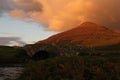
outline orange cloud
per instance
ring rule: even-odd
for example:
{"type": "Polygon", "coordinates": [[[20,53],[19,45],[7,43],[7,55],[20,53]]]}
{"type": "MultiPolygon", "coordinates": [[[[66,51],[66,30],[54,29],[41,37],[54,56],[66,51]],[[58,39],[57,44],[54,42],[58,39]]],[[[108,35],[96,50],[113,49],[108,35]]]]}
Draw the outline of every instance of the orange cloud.
{"type": "Polygon", "coordinates": [[[55,0],[57,1],[51,0],[52,1],[46,0],[37,0],[38,2],[42,4],[43,8],[43,11],[41,12],[36,11],[32,12],[29,13],[29,16],[36,21],[39,22],[45,23],[49,25],[48,28],[48,30],[52,30],[59,31],[70,29],[78,25],[82,22],[85,21],[85,17],[82,14],[84,10],[83,7],[90,9],[93,7],[91,7],[92,3],[89,2],[89,3],[82,0],[75,0],[74,2],[71,0],[55,0]],[[85,2],[85,5],[81,5],[81,4],[85,2]]]}
{"type": "Polygon", "coordinates": [[[22,19],[25,19],[26,18],[26,14],[19,10],[13,10],[9,12],[10,16],[22,19]]]}
{"type": "Polygon", "coordinates": [[[87,21],[91,21],[102,25],[108,26],[113,29],[117,29],[116,30],[120,29],[119,24],[120,26],[120,12],[119,5],[120,1],[118,0],[14,0],[14,3],[17,10],[9,12],[13,14],[12,16],[17,17],[17,16],[21,18],[21,17],[24,18],[30,18],[39,23],[42,24],[48,25],[48,30],[62,31],[67,30],[73,28],[77,26],[83,22],[87,21]]]}

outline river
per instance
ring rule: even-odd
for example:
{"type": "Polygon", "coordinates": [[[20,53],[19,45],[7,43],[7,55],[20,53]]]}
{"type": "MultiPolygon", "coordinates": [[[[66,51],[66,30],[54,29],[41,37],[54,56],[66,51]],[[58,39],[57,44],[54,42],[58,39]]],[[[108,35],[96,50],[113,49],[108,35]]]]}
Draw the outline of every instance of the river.
{"type": "Polygon", "coordinates": [[[18,78],[23,71],[24,68],[22,67],[0,67],[0,80],[14,80],[18,78]]]}

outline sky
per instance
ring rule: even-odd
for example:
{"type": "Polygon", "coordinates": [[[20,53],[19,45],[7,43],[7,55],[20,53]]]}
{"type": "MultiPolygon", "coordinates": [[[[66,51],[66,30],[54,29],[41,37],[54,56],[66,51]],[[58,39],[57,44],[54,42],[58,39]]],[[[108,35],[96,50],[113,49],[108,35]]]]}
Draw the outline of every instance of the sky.
{"type": "Polygon", "coordinates": [[[46,29],[42,27],[42,25],[32,22],[23,21],[18,19],[14,19],[10,17],[5,15],[6,16],[1,17],[0,20],[0,45],[15,46],[24,46],[26,44],[32,44],[40,40],[46,39],[47,38],[52,35],[58,33],[54,31],[50,31],[44,30],[46,29]]]}
{"type": "Polygon", "coordinates": [[[45,39],[50,36],[59,32],[68,30],[78,26],[79,25],[84,22],[88,21],[96,23],[100,25],[106,26],[106,27],[116,31],[120,32],[120,11],[119,7],[120,0],[0,0],[0,45],[23,45],[25,44],[37,42],[37,41],[45,39]]]}

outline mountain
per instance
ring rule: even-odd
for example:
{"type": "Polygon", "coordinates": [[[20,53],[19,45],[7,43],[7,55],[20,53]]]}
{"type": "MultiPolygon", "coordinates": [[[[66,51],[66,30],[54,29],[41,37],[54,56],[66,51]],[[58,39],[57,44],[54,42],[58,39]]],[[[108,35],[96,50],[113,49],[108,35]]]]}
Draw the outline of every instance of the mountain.
{"type": "Polygon", "coordinates": [[[101,46],[112,45],[120,43],[120,33],[115,32],[103,26],[101,26],[91,22],[86,22],[84,23],[83,23],[79,26],[73,29],[60,33],[57,34],[52,36],[45,40],[37,42],[36,44],[45,43],[49,44],[50,43],[57,43],[55,44],[60,43],[64,44],[69,43],[78,44],[83,46],[92,47],[101,46]]]}

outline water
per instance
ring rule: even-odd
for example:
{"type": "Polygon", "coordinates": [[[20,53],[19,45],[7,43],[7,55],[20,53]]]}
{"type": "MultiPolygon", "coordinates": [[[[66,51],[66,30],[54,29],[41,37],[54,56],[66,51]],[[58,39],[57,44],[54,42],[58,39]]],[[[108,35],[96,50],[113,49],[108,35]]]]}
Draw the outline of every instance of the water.
{"type": "Polygon", "coordinates": [[[0,67],[0,80],[14,80],[18,78],[23,71],[24,68],[22,67],[0,67]]]}

